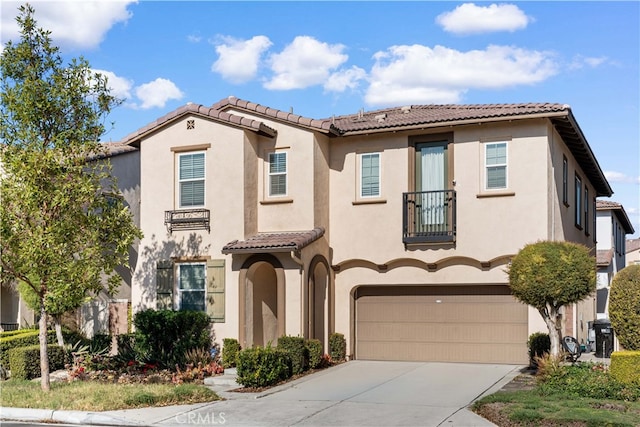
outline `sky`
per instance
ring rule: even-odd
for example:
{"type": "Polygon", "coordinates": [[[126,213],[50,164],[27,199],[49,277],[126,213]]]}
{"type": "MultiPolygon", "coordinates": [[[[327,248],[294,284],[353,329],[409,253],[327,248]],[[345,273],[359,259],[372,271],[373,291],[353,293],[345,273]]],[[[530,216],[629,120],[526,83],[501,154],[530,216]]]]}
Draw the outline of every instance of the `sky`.
{"type": "MultiPolygon", "coordinates": [[[[615,194],[608,200],[621,203],[635,228],[634,238],[640,235],[640,1],[549,1],[497,2],[409,1],[275,2],[269,1],[32,1],[38,26],[48,29],[66,61],[81,56],[88,60],[93,69],[107,75],[112,93],[125,101],[106,118],[107,130],[102,141],[116,141],[188,102],[209,105],[231,96],[315,119],[412,104],[472,104],[549,102],[569,104],[615,194]]],[[[19,37],[15,19],[19,2],[1,0],[0,46],[19,37]]]]}

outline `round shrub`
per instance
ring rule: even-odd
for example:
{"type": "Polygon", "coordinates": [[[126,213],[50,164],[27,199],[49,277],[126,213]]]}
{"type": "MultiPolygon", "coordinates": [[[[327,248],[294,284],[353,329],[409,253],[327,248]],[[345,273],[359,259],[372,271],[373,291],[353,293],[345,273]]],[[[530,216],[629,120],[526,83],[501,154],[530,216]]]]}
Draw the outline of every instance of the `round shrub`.
{"type": "Polygon", "coordinates": [[[640,350],[640,265],[631,265],[619,271],[614,277],[611,286],[609,302],[609,315],[611,323],[621,346],[627,350],[640,350]]]}
{"type": "Polygon", "coordinates": [[[548,333],[537,332],[530,335],[527,343],[528,347],[530,366],[536,366],[536,358],[542,357],[544,354],[548,354],[550,351],[550,338],[548,333]]]}

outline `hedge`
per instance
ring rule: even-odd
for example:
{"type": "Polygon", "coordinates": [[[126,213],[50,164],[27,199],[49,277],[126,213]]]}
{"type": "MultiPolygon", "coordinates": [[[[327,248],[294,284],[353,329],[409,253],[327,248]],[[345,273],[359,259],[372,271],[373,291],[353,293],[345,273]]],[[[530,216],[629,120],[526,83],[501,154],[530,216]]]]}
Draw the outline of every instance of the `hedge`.
{"type": "Polygon", "coordinates": [[[610,370],[610,374],[613,378],[622,383],[632,385],[632,384],[640,386],[640,351],[618,351],[611,354],[610,370]]]}
{"type": "Polygon", "coordinates": [[[339,333],[332,333],[329,338],[329,342],[330,356],[333,361],[344,361],[346,357],[346,341],[343,334],[339,333]]]}
{"type": "MultiPolygon", "coordinates": [[[[30,346],[12,348],[9,352],[9,364],[11,372],[11,378],[29,380],[41,376],[40,363],[40,345],[32,345],[30,346]]],[[[56,345],[47,345],[50,372],[63,369],[68,361],[68,353],[64,348],[56,345]]]]}
{"type": "Polygon", "coordinates": [[[275,384],[288,378],[291,376],[291,360],[288,352],[282,350],[277,348],[267,347],[253,347],[255,348],[245,349],[238,353],[237,364],[237,382],[245,387],[263,387],[275,384]]]}
{"type": "Polygon", "coordinates": [[[308,369],[308,361],[307,350],[305,346],[305,341],[303,337],[287,336],[283,336],[278,339],[277,348],[288,352],[291,359],[292,375],[297,375],[302,373],[308,369]]]}
{"type": "MultiPolygon", "coordinates": [[[[39,344],[39,330],[29,330],[29,332],[24,333],[1,338],[0,339],[0,364],[5,367],[9,366],[9,351],[14,348],[34,345],[39,344]]],[[[56,342],[56,336],[55,331],[47,331],[47,342],[52,343],[56,342]]]]}
{"type": "Polygon", "coordinates": [[[224,368],[232,368],[236,366],[237,362],[238,353],[241,351],[241,347],[237,339],[231,338],[223,338],[222,360],[222,364],[224,368]]]}
{"type": "Polygon", "coordinates": [[[323,347],[321,341],[317,339],[310,339],[305,342],[305,346],[307,350],[309,368],[314,369],[318,368],[322,364],[323,358],[323,347]]]}

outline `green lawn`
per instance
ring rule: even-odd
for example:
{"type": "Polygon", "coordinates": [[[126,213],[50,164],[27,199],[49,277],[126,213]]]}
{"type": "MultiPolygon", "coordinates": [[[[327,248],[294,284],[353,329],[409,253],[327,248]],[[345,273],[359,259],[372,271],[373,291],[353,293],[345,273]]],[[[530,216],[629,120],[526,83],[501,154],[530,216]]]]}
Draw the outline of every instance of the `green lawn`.
{"type": "Polygon", "coordinates": [[[203,385],[191,384],[109,384],[92,381],[58,382],[51,383],[51,390],[48,394],[42,391],[39,382],[13,380],[3,381],[0,387],[0,399],[2,406],[9,407],[88,411],[104,411],[156,406],[197,403],[214,401],[220,399],[217,394],[203,385]]]}

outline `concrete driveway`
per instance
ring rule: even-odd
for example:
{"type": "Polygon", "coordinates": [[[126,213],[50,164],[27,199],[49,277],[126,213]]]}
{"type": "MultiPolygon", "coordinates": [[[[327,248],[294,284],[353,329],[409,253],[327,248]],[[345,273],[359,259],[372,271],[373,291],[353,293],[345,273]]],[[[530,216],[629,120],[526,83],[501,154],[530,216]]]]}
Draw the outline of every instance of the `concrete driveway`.
{"type": "Polygon", "coordinates": [[[163,420],[147,420],[156,425],[193,425],[258,426],[480,426],[493,425],[466,408],[483,394],[496,391],[516,375],[521,367],[511,365],[461,364],[405,362],[352,361],[279,387],[259,396],[236,393],[234,398],[193,408],[189,411],[163,420]]]}

